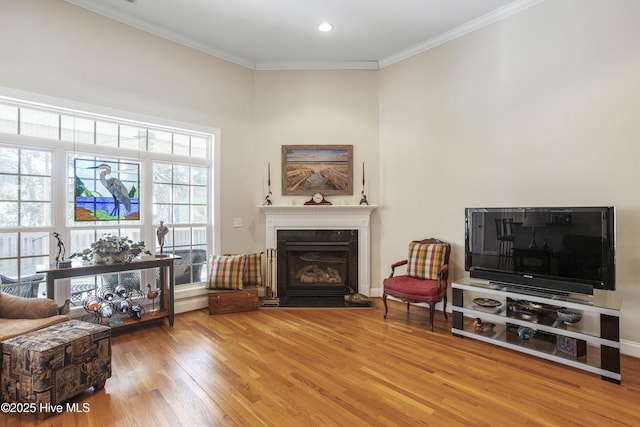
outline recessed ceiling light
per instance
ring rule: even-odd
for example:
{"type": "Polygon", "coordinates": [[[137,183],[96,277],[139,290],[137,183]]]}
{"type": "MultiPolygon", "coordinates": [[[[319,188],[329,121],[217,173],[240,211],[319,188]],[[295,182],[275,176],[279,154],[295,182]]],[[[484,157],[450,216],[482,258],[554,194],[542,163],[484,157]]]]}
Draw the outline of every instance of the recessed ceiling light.
{"type": "Polygon", "coordinates": [[[324,32],[328,32],[332,30],[333,29],[333,25],[325,22],[325,23],[320,24],[318,28],[319,28],[320,31],[324,32]]]}

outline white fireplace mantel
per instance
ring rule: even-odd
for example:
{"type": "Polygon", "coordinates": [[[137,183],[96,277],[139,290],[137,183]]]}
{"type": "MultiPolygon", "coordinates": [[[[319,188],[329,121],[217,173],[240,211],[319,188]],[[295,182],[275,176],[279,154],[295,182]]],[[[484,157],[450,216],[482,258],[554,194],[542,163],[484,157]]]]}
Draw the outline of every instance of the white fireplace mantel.
{"type": "Polygon", "coordinates": [[[266,248],[273,248],[277,247],[277,230],[320,230],[324,229],[347,230],[358,230],[358,292],[369,297],[370,291],[370,213],[378,207],[374,205],[326,205],[316,206],[294,205],[265,205],[257,207],[264,213],[266,220],[266,248]]]}

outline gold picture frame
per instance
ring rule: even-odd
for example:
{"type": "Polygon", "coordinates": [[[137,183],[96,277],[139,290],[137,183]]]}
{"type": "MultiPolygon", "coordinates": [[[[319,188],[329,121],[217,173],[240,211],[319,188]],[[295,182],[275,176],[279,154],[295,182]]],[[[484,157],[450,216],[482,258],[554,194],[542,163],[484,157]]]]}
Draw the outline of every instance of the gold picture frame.
{"type": "Polygon", "coordinates": [[[311,195],[318,193],[325,195],[353,195],[353,145],[282,145],[282,195],[311,195]]]}

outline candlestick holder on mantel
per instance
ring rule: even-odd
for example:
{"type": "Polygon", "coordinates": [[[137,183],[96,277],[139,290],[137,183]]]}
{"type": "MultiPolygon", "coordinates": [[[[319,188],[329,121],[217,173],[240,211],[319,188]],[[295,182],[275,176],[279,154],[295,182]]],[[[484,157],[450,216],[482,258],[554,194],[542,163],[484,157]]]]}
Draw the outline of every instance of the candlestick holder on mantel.
{"type": "Polygon", "coordinates": [[[272,193],[270,189],[270,185],[268,191],[268,192],[263,203],[263,205],[272,205],[272,202],[270,198],[272,194],[272,193]]]}
{"type": "Polygon", "coordinates": [[[363,161],[362,170],[362,185],[361,198],[359,204],[360,205],[367,205],[369,204],[365,193],[365,166],[363,161]]]}
{"type": "Polygon", "coordinates": [[[361,192],[361,198],[359,204],[360,205],[369,205],[366,194],[365,195],[364,187],[363,190],[361,192]]]}
{"type": "Polygon", "coordinates": [[[270,162],[268,165],[268,181],[267,179],[268,186],[268,190],[267,194],[263,203],[263,205],[272,205],[272,202],[270,198],[272,194],[270,187],[271,183],[270,176],[270,162]]]}

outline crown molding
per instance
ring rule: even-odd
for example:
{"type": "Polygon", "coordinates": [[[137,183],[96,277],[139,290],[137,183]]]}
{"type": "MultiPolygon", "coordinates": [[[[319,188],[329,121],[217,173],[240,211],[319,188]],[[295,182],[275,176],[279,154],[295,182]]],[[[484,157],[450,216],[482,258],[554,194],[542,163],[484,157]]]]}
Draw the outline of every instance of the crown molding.
{"type": "Polygon", "coordinates": [[[102,4],[98,4],[81,0],[64,0],[67,2],[146,32],[252,70],[268,71],[301,70],[377,70],[404,60],[470,33],[536,5],[545,0],[517,0],[496,10],[426,41],[379,60],[361,61],[289,62],[268,61],[258,62],[245,58],[237,56],[169,30],[157,26],[148,22],[111,9],[102,4]]]}
{"type": "Polygon", "coordinates": [[[379,60],[379,67],[383,68],[424,52],[487,26],[543,2],[545,0],[518,0],[471,21],[414,46],[379,60]]]}
{"type": "Polygon", "coordinates": [[[82,8],[133,27],[143,31],[191,48],[252,70],[255,70],[255,62],[251,60],[234,55],[227,52],[199,42],[193,39],[155,25],[148,22],[131,16],[109,8],[102,4],[89,3],[82,0],[64,0],[67,2],[82,8]]]}
{"type": "Polygon", "coordinates": [[[266,62],[257,62],[255,66],[255,70],[260,71],[273,71],[296,70],[378,70],[379,66],[377,61],[339,61],[317,62],[266,62]]]}

